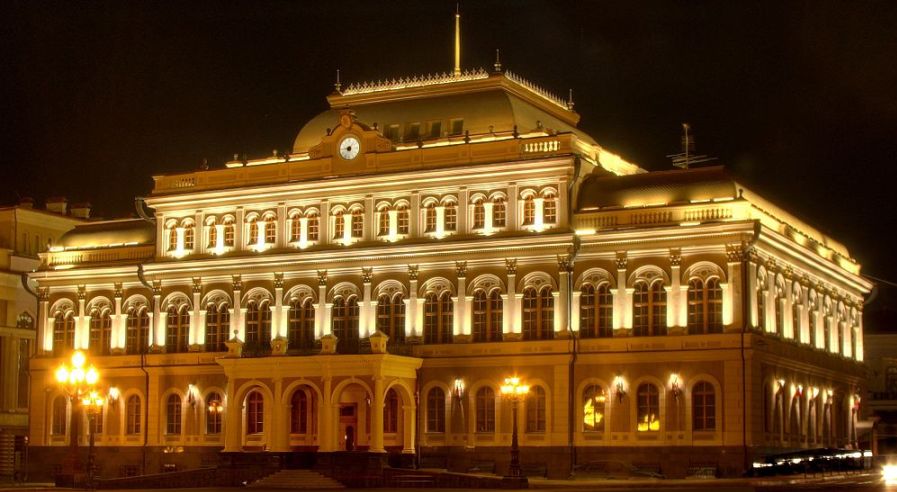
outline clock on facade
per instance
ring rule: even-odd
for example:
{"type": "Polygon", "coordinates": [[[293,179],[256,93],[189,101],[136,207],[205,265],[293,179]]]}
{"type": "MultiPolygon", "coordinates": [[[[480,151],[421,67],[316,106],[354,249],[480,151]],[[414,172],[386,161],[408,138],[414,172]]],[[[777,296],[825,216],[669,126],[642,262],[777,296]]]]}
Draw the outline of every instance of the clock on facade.
{"type": "Polygon", "coordinates": [[[354,159],[358,154],[360,150],[360,144],[357,138],[353,136],[347,136],[341,140],[340,144],[339,153],[342,158],[348,160],[354,159]]]}

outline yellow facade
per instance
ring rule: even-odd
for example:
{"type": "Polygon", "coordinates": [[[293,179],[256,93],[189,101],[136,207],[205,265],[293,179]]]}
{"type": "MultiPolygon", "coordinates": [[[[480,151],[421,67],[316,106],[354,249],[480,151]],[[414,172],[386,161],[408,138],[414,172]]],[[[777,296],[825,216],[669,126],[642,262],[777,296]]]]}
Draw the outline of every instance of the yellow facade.
{"type": "Polygon", "coordinates": [[[465,470],[487,461],[506,470],[512,415],[498,388],[505,377],[517,375],[532,387],[518,415],[523,464],[548,463],[551,476],[565,476],[577,465],[625,461],[682,477],[689,468],[712,466],[723,474],[738,475],[757,455],[803,448],[855,445],[856,402],[863,381],[862,302],[870,287],[846,249],[739,184],[717,167],[651,174],[611,153],[575,127],[579,118],[570,105],[510,73],[474,71],[449,76],[408,78],[389,84],[354,84],[328,97],[331,108],[301,129],[291,152],[261,159],[229,162],[225,168],[153,177],[156,187],[144,203],[154,211],[152,219],[97,222],[68,233],[32,277],[40,286],[38,356],[33,360],[31,441],[50,462],[63,456],[70,410],[50,379],[67,350],[86,349],[120,397],[107,403],[96,442],[109,458],[102,476],[208,464],[224,453],[329,453],[348,449],[419,457],[419,463],[465,470]],[[139,471],[119,465],[114,457],[142,462],[139,471]]]}

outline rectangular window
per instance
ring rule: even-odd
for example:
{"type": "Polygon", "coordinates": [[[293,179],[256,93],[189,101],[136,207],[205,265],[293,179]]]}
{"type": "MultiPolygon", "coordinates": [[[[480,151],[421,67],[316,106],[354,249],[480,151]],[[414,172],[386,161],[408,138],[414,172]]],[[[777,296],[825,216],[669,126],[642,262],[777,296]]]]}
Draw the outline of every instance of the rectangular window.
{"type": "Polygon", "coordinates": [[[442,121],[431,121],[429,124],[429,138],[434,139],[441,137],[441,127],[442,121]]]}
{"type": "Polygon", "coordinates": [[[386,125],[384,133],[384,137],[392,141],[393,142],[397,142],[399,138],[399,124],[394,124],[392,125],[386,125]]]}
{"type": "Polygon", "coordinates": [[[463,134],[463,124],[464,120],[461,118],[451,119],[451,135],[455,136],[463,134]]]}
{"type": "Polygon", "coordinates": [[[420,137],[420,122],[414,122],[406,125],[406,131],[404,139],[405,142],[413,142],[417,141],[420,137]]]}

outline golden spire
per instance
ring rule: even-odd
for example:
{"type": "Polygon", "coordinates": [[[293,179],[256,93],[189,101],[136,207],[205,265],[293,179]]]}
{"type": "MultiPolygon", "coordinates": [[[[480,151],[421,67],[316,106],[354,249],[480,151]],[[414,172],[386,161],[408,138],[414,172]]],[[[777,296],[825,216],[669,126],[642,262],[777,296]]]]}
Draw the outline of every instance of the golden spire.
{"type": "Polygon", "coordinates": [[[453,75],[456,77],[461,75],[460,62],[460,14],[459,3],[456,3],[455,24],[454,56],[454,66],[453,75]]]}

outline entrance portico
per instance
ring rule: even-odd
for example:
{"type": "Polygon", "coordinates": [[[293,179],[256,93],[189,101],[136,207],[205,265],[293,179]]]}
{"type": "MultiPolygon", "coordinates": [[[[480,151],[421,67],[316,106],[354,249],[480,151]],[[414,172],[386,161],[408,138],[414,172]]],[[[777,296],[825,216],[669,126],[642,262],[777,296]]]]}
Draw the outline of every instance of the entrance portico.
{"type": "Polygon", "coordinates": [[[328,452],[354,450],[383,453],[388,449],[409,453],[414,453],[415,423],[417,419],[414,393],[416,372],[422,363],[421,359],[387,354],[366,354],[362,355],[322,355],[302,357],[225,358],[217,359],[227,377],[224,427],[224,452],[268,451],[275,452],[304,451],[328,452]]]}

